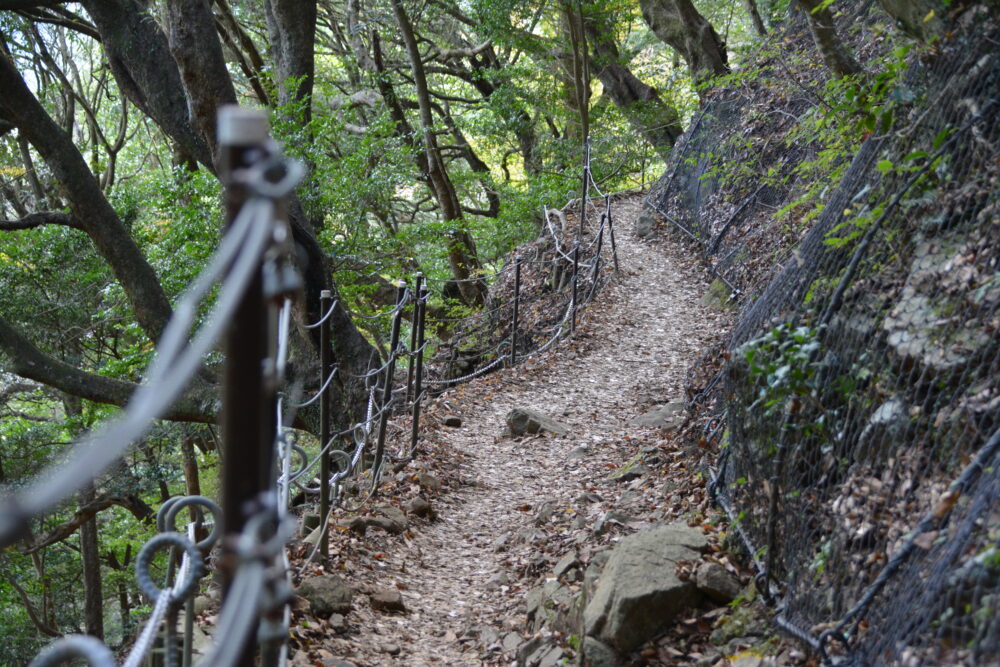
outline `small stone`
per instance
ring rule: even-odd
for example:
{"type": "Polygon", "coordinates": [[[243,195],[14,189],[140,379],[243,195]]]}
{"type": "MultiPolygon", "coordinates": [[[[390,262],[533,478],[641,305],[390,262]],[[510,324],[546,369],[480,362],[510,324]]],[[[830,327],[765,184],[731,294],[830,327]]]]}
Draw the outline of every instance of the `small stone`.
{"type": "Polygon", "coordinates": [[[199,615],[209,610],[213,604],[213,600],[209,597],[205,595],[199,595],[194,598],[193,610],[195,615],[199,615]]]}
{"type": "Polygon", "coordinates": [[[366,517],[356,517],[350,521],[349,527],[350,531],[361,536],[365,535],[367,530],[368,524],[366,517]]]}
{"type": "Polygon", "coordinates": [[[584,640],[582,648],[583,650],[583,659],[582,664],[588,667],[617,667],[622,663],[622,659],[614,649],[593,637],[587,636],[584,640]]]}
{"type": "Polygon", "coordinates": [[[552,500],[546,500],[539,505],[534,518],[534,524],[538,526],[542,526],[550,521],[556,509],[556,503],[552,500]]]}
{"type": "Polygon", "coordinates": [[[462,419],[454,415],[450,415],[445,418],[443,424],[448,427],[457,428],[462,426],[462,419]]]}
{"type": "Polygon", "coordinates": [[[609,478],[612,482],[623,483],[631,481],[646,474],[651,471],[646,465],[639,463],[626,466],[612,474],[609,478]]]}
{"type": "Polygon", "coordinates": [[[380,587],[370,594],[370,602],[373,609],[388,612],[405,612],[406,610],[401,594],[397,589],[380,587]]]}
{"type": "Polygon", "coordinates": [[[581,505],[584,504],[590,504],[602,502],[603,498],[599,495],[595,493],[591,492],[586,492],[577,497],[575,500],[576,503],[581,505]]]}
{"type": "Polygon", "coordinates": [[[403,533],[408,527],[408,521],[404,513],[397,508],[390,506],[384,506],[376,509],[382,516],[366,517],[366,524],[370,527],[374,526],[394,535],[403,533]]]}
{"type": "Polygon", "coordinates": [[[427,473],[418,473],[416,481],[422,487],[436,492],[442,490],[442,482],[436,477],[427,473]]]}
{"type": "Polygon", "coordinates": [[[510,585],[510,580],[506,573],[500,572],[493,575],[486,583],[486,588],[489,590],[497,590],[504,586],[510,585]]]}
{"type": "Polygon", "coordinates": [[[594,526],[593,531],[595,535],[602,535],[609,529],[612,524],[623,525],[632,520],[632,517],[622,512],[614,510],[610,510],[600,517],[594,526]]]}
{"type": "Polygon", "coordinates": [[[731,602],[738,596],[742,588],[738,579],[724,567],[720,564],[715,562],[707,562],[699,566],[696,572],[696,584],[699,590],[713,600],[723,604],[731,602]]]}
{"type": "Polygon", "coordinates": [[[585,516],[579,513],[574,519],[572,523],[572,529],[579,530],[585,528],[587,521],[585,516]]]}
{"type": "Polygon", "coordinates": [[[663,433],[675,430],[683,423],[686,406],[685,402],[673,402],[663,405],[656,406],[642,415],[631,420],[630,425],[635,426],[653,428],[659,428],[663,433]]]}
{"type": "Polygon", "coordinates": [[[420,497],[415,497],[406,503],[405,508],[408,513],[421,518],[433,519],[437,516],[430,502],[420,497]]]}
{"type": "Polygon", "coordinates": [[[567,455],[569,459],[574,460],[587,458],[590,453],[589,449],[585,446],[580,446],[575,448],[567,455]]]}
{"type": "Polygon", "coordinates": [[[300,528],[300,534],[304,536],[307,535],[318,527],[320,523],[320,517],[318,513],[307,513],[302,516],[302,520],[300,528]]]}
{"type": "Polygon", "coordinates": [[[335,613],[330,616],[328,620],[332,629],[338,633],[344,633],[347,629],[347,624],[345,616],[339,613],[335,613]]]}
{"type": "Polygon", "coordinates": [[[579,567],[579,557],[576,551],[570,551],[559,560],[553,569],[553,573],[557,578],[562,578],[571,570],[579,567]]]}
{"type": "Polygon", "coordinates": [[[401,651],[400,646],[394,643],[386,642],[381,645],[380,648],[383,652],[392,655],[398,655],[401,651]]]}
{"type": "Polygon", "coordinates": [[[357,667],[355,663],[337,658],[323,660],[321,664],[324,667],[357,667]]]}
{"type": "Polygon", "coordinates": [[[337,575],[321,575],[303,580],[298,588],[297,593],[309,601],[313,613],[321,617],[326,617],[333,613],[347,613],[351,608],[353,594],[347,582],[337,575]]]}
{"type": "Polygon", "coordinates": [[[511,632],[504,636],[501,646],[504,652],[513,653],[517,651],[523,640],[520,634],[516,632],[511,632]]]}
{"type": "Polygon", "coordinates": [[[523,408],[514,408],[506,415],[506,424],[509,431],[514,437],[526,434],[534,434],[544,431],[558,435],[563,435],[569,431],[569,427],[537,411],[523,408]]]}
{"type": "Polygon", "coordinates": [[[499,632],[494,628],[487,626],[483,626],[479,632],[479,640],[482,646],[488,647],[499,642],[500,638],[499,632]]]}

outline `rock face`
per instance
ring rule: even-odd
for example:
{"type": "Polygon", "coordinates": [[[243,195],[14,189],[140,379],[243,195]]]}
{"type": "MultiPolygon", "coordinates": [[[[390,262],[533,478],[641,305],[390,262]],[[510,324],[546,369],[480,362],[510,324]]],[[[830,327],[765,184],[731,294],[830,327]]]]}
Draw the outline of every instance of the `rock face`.
{"type": "Polygon", "coordinates": [[[506,415],[506,423],[511,435],[516,436],[527,434],[534,434],[542,431],[546,431],[558,435],[562,435],[568,432],[569,427],[537,411],[524,408],[514,408],[506,415]]]}
{"type": "Polygon", "coordinates": [[[297,594],[309,601],[314,614],[320,617],[327,617],[334,613],[347,614],[350,610],[353,597],[353,593],[348,585],[341,577],[334,575],[321,575],[304,579],[297,590],[297,594]]]}
{"type": "Polygon", "coordinates": [[[693,582],[680,580],[675,574],[677,562],[697,559],[707,545],[706,537],[699,531],[679,523],[657,527],[634,534],[622,540],[613,551],[601,575],[592,599],[584,610],[583,621],[585,634],[626,653],[636,648],[662,631],[683,608],[696,602],[699,594],[693,582]]]}

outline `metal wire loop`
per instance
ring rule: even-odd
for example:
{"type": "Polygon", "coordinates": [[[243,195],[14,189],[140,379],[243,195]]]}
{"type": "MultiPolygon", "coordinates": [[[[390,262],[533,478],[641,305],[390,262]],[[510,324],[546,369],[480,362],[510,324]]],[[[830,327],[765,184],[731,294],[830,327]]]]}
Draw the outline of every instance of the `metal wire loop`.
{"type": "Polygon", "coordinates": [[[95,637],[84,635],[70,635],[57,640],[41,651],[29,665],[29,667],[49,667],[72,660],[81,659],[87,662],[90,667],[115,667],[114,655],[106,645],[95,637]]]}
{"type": "Polygon", "coordinates": [[[184,536],[175,532],[164,532],[155,536],[147,542],[139,552],[136,562],[136,578],[141,591],[152,600],[156,600],[162,592],[153,580],[150,571],[152,560],[156,552],[172,547],[182,550],[189,559],[186,579],[182,582],[178,582],[171,591],[170,596],[172,604],[185,599],[193,593],[204,572],[203,558],[194,543],[184,536]]]}
{"type": "MultiPolygon", "coordinates": [[[[222,510],[213,500],[203,496],[189,496],[185,497],[178,497],[178,500],[170,505],[166,514],[164,524],[166,528],[173,531],[177,515],[184,507],[194,507],[199,515],[203,518],[202,508],[207,509],[212,516],[213,522],[212,529],[209,535],[195,545],[199,552],[206,553],[211,550],[221,535],[222,523],[222,510]]],[[[161,528],[161,532],[167,531],[161,528]]]]}

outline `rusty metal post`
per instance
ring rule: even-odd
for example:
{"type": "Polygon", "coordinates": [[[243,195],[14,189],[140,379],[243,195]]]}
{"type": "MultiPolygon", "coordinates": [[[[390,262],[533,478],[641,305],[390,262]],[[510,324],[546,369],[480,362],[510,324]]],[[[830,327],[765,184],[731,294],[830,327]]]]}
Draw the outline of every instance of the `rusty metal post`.
{"type": "Polygon", "coordinates": [[[572,294],[571,311],[571,335],[575,335],[576,322],[577,316],[578,279],[579,267],[579,244],[574,248],[573,259],[572,294]]]}
{"type": "Polygon", "coordinates": [[[372,488],[375,489],[378,481],[378,473],[384,457],[384,449],[392,395],[392,388],[400,334],[402,315],[402,307],[406,294],[406,287],[405,282],[401,281],[397,283],[396,310],[392,323],[389,354],[384,375],[384,384],[377,441],[372,471],[372,488]]]}
{"type": "Polygon", "coordinates": [[[423,366],[425,333],[426,307],[428,292],[426,285],[421,285],[419,289],[415,307],[418,311],[417,322],[417,350],[414,383],[414,396],[412,410],[412,425],[410,454],[411,458],[416,456],[419,433],[419,426],[421,411],[423,366]]]}
{"type": "Polygon", "coordinates": [[[616,274],[619,271],[619,262],[615,238],[614,231],[610,198],[610,194],[605,196],[606,206],[606,211],[609,234],[612,250],[613,260],[616,274]]]}
{"type": "Polygon", "coordinates": [[[417,272],[413,289],[413,294],[414,304],[412,314],[411,324],[410,341],[407,380],[406,403],[413,401],[413,390],[414,374],[416,342],[417,338],[418,310],[417,299],[420,293],[423,280],[423,274],[417,272]]]}
{"type": "MultiPolygon", "coordinates": [[[[224,454],[222,477],[222,504],[225,526],[219,570],[225,599],[233,582],[238,564],[236,544],[249,518],[258,510],[259,497],[271,472],[264,463],[271,459],[264,452],[272,446],[273,407],[267,400],[268,389],[263,370],[268,353],[268,305],[264,294],[262,273],[259,269],[250,282],[235,312],[224,341],[225,359],[222,393],[222,434],[224,454]]],[[[268,121],[265,113],[228,105],[220,110],[218,124],[220,151],[220,172],[224,186],[227,227],[232,224],[247,200],[248,190],[240,181],[240,173],[263,156],[263,146],[268,140],[268,121]]],[[[255,635],[250,632],[236,665],[254,665],[255,635]]]]}
{"type": "Polygon", "coordinates": [[[584,225],[586,218],[586,209],[589,193],[590,171],[590,141],[588,136],[586,141],[585,152],[585,157],[582,178],[582,193],[579,224],[577,238],[577,245],[579,245],[582,239],[584,225]]]}
{"type": "Polygon", "coordinates": [[[519,305],[521,281],[521,260],[519,256],[515,261],[515,274],[511,331],[510,342],[509,364],[512,368],[516,363],[518,323],[519,317],[519,305]]]}
{"type": "Polygon", "coordinates": [[[592,285],[586,300],[589,303],[596,291],[600,268],[603,245],[604,225],[606,221],[606,214],[602,212],[601,223],[599,229],[595,255],[594,265],[591,276],[592,285]]]}
{"type": "MultiPolygon", "coordinates": [[[[327,381],[332,370],[330,366],[330,318],[326,317],[332,302],[332,291],[323,289],[320,298],[320,313],[324,320],[320,327],[320,389],[322,393],[319,399],[320,425],[320,445],[323,450],[330,444],[330,405],[327,381]]],[[[327,450],[321,457],[320,464],[321,487],[320,496],[320,531],[319,552],[324,559],[329,555],[329,538],[327,520],[330,507],[330,454],[327,450]]]]}

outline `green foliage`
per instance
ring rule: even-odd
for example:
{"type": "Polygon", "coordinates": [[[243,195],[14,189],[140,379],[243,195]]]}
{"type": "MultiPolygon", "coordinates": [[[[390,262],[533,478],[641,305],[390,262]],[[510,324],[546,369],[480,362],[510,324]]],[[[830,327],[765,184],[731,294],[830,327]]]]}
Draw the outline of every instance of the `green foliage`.
{"type": "Polygon", "coordinates": [[[815,361],[815,355],[820,346],[817,330],[803,326],[793,328],[788,324],[783,324],[748,343],[741,349],[748,365],[751,383],[756,387],[756,399],[749,410],[761,409],[764,416],[771,417],[795,409],[794,402],[801,401],[815,390],[814,381],[818,367],[815,361]]]}

